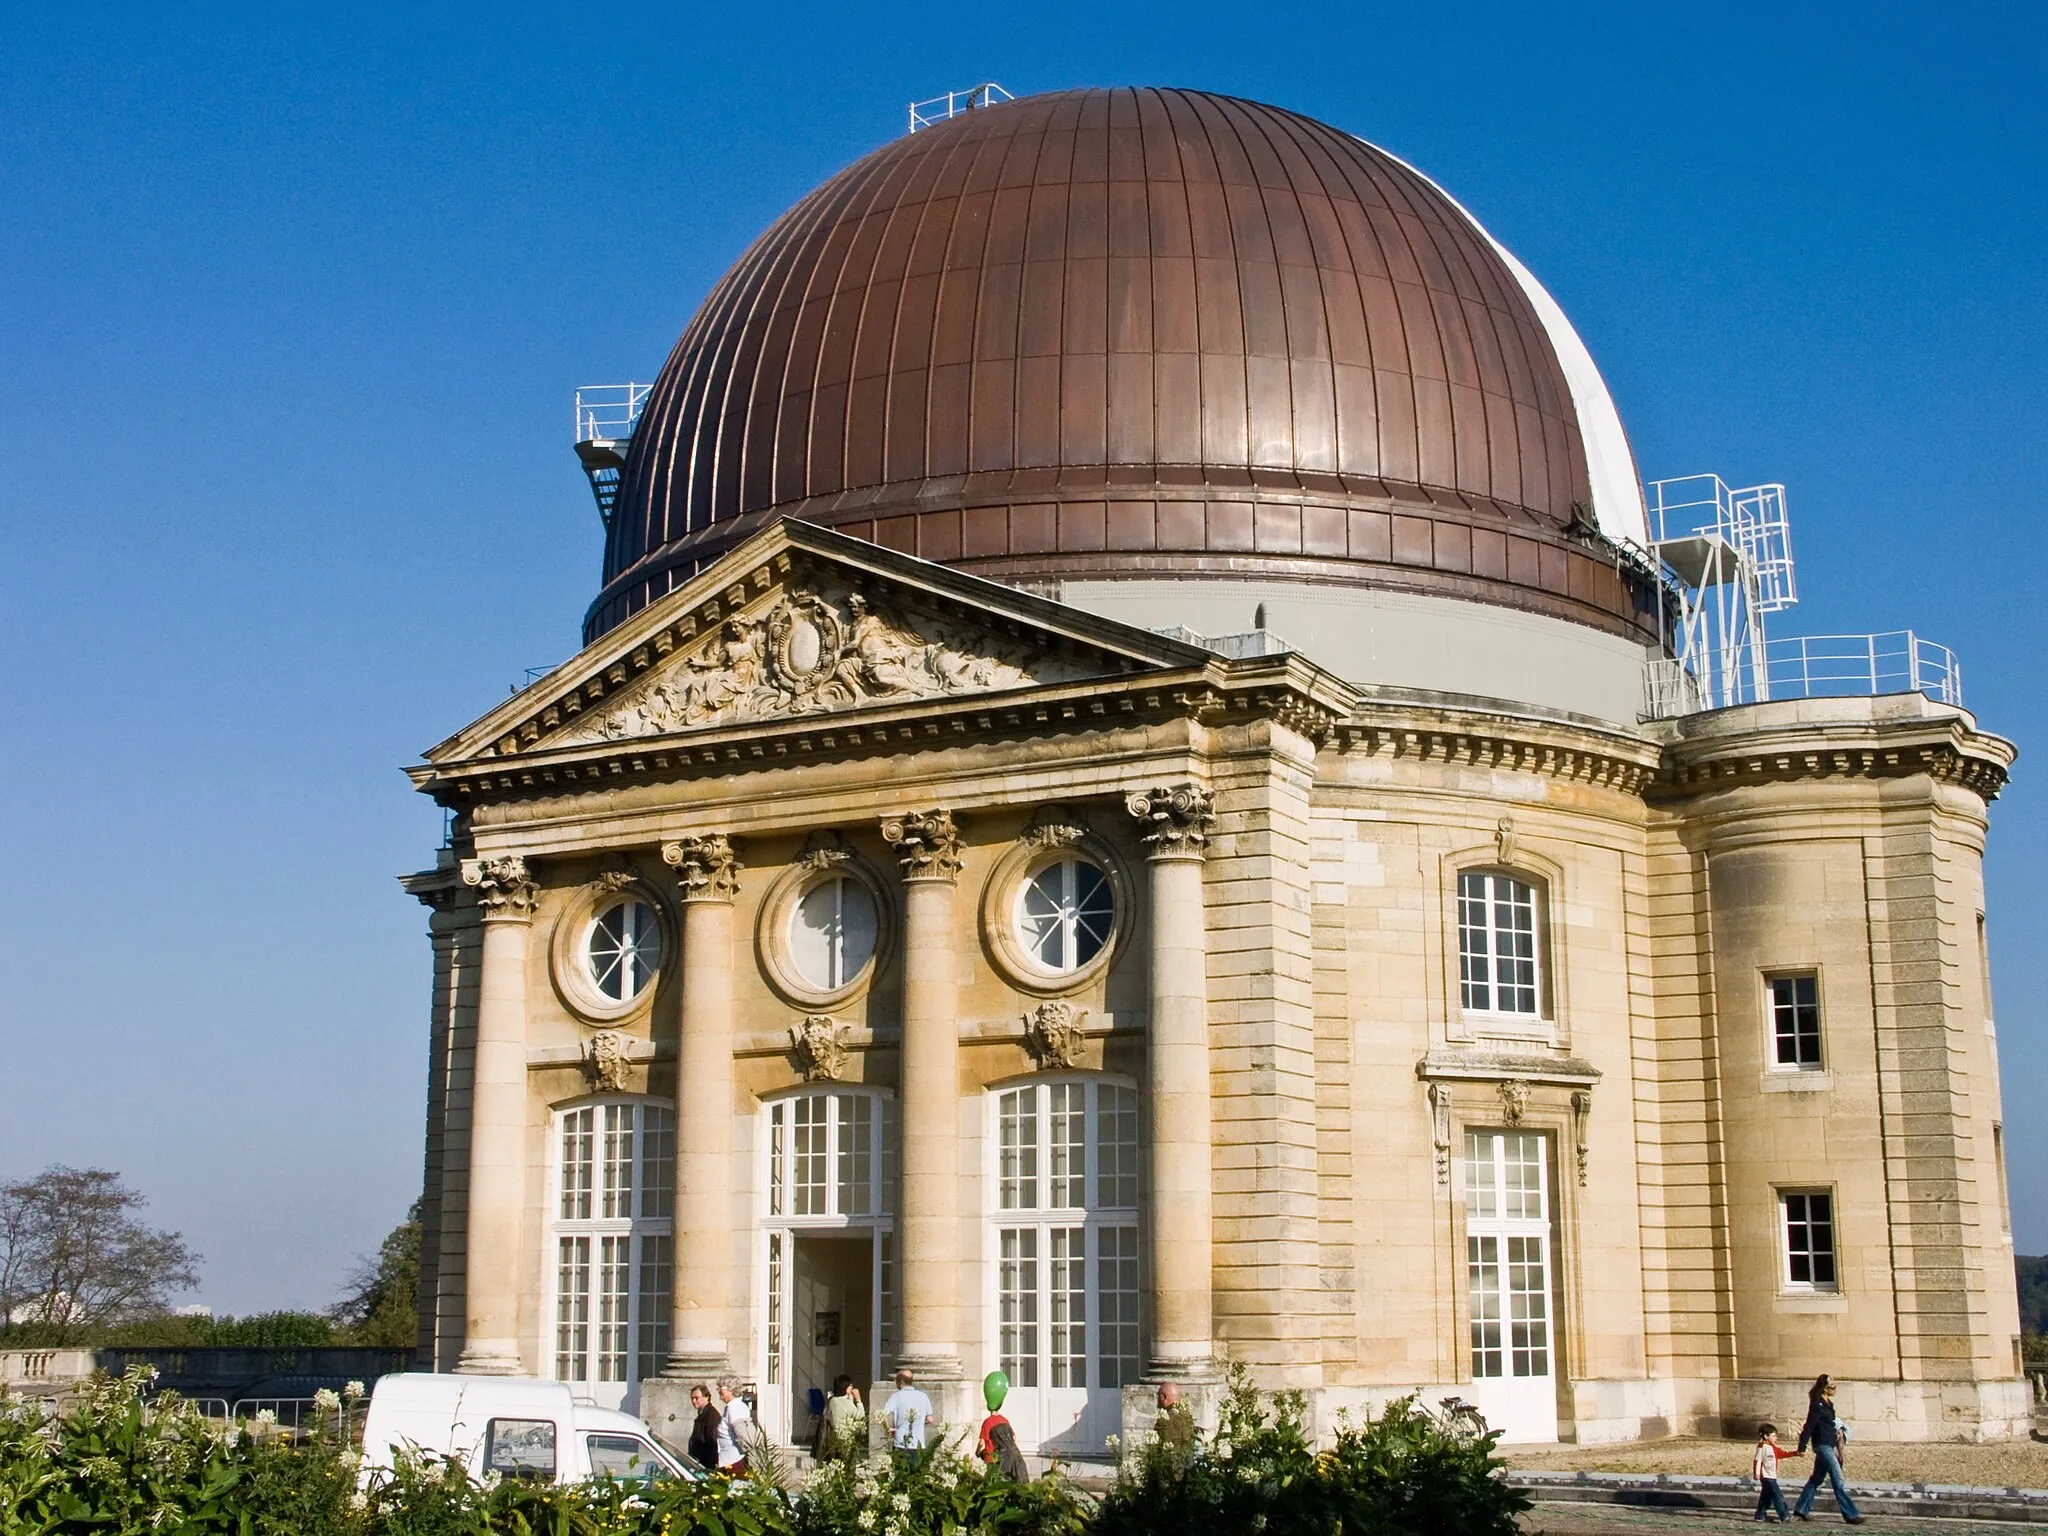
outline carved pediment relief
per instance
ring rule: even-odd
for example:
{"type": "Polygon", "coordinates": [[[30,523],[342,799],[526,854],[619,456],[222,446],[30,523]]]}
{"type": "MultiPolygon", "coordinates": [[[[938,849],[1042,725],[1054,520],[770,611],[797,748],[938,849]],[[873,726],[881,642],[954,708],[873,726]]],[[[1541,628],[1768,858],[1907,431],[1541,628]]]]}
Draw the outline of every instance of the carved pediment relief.
{"type": "Polygon", "coordinates": [[[855,590],[791,588],[724,620],[631,688],[584,712],[560,739],[569,745],[624,740],[759,720],[778,720],[874,705],[1013,689],[1084,675],[1077,665],[1046,655],[1028,642],[976,631],[960,621],[916,614],[855,590]]]}

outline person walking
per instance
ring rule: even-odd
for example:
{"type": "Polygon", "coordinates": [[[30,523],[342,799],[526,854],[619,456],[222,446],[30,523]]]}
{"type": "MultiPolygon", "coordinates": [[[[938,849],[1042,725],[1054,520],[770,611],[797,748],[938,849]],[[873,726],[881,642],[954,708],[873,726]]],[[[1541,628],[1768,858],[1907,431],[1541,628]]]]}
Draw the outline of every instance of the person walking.
{"type": "Polygon", "coordinates": [[[1761,1425],[1753,1457],[1752,1473],[1759,1485],[1759,1496],[1753,1520],[1764,1521],[1767,1517],[1766,1511],[1774,1508],[1777,1523],[1787,1523],[1790,1518],[1778,1475],[1779,1460],[1784,1454],[1775,1439],[1776,1425],[1767,1422],[1761,1425]]]}
{"type": "Polygon", "coordinates": [[[709,1470],[717,1467],[717,1440],[721,1417],[718,1407],[713,1406],[711,1388],[704,1383],[691,1388],[690,1399],[695,1415],[687,1449],[690,1456],[699,1466],[709,1470]]]}
{"type": "Polygon", "coordinates": [[[717,1385],[718,1396],[723,1405],[716,1437],[716,1456],[718,1469],[732,1475],[737,1475],[744,1471],[748,1445],[753,1435],[752,1414],[740,1391],[741,1383],[737,1377],[728,1375],[720,1378],[717,1385]]]}
{"type": "Polygon", "coordinates": [[[927,1428],[933,1423],[933,1407],[929,1397],[915,1386],[913,1373],[907,1369],[899,1369],[895,1377],[896,1389],[884,1406],[884,1418],[889,1431],[892,1450],[909,1461],[913,1468],[921,1461],[926,1443],[927,1428]]]}
{"type": "Polygon", "coordinates": [[[1844,1522],[1854,1525],[1863,1523],[1863,1518],[1848,1492],[1841,1464],[1842,1433],[1833,1404],[1835,1385],[1824,1372],[1809,1391],[1809,1410],[1799,1435],[1797,1455],[1812,1447],[1814,1466],[1794,1507],[1793,1514],[1802,1521],[1810,1521],[1816,1494],[1823,1480],[1829,1482],[1844,1522]]]}

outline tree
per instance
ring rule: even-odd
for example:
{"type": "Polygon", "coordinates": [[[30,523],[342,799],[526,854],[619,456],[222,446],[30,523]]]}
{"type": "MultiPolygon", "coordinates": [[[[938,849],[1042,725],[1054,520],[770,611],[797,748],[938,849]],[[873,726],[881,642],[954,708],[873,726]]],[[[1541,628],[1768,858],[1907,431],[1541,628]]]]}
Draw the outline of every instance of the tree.
{"type": "Polygon", "coordinates": [[[118,1174],[102,1169],[75,1169],[59,1165],[34,1178],[0,1187],[0,1323],[36,1325],[56,1344],[70,1343],[90,1328],[163,1311],[172,1292],[197,1284],[199,1258],[177,1233],[151,1229],[130,1214],[147,1204],[146,1197],[126,1186],[118,1174]]]}
{"type": "Polygon", "coordinates": [[[349,1292],[329,1310],[329,1316],[349,1333],[351,1341],[359,1345],[411,1348],[419,1337],[418,1297],[422,1235],[420,1201],[414,1201],[405,1220],[385,1238],[375,1259],[363,1259],[348,1280],[349,1292]]]}

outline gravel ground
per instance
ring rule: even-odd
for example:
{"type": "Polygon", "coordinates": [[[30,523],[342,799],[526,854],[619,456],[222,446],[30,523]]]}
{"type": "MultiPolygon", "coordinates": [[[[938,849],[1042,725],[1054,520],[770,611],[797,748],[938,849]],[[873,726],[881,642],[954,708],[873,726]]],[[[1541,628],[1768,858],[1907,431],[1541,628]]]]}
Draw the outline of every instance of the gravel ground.
{"type": "MultiPolygon", "coordinates": [[[[1858,1483],[1931,1483],[2048,1489],[2048,1442],[1993,1444],[1853,1444],[1845,1457],[1845,1470],[1853,1486],[1858,1483]]],[[[1752,1445],[1739,1441],[1675,1438],[1605,1447],[1567,1447],[1550,1450],[1509,1448],[1502,1453],[1510,1465],[1534,1469],[1747,1476],[1752,1445]]],[[[1787,1463],[1784,1472],[1787,1485],[1802,1484],[1812,1465],[1810,1457],[1787,1463]]],[[[1795,1437],[1782,1437],[1782,1444],[1796,1443],[1795,1437]]]]}
{"type": "MultiPolygon", "coordinates": [[[[1704,1536],[1709,1530],[1758,1530],[1746,1516],[1720,1512],[1646,1510],[1615,1506],[1559,1503],[1539,1505],[1520,1519],[1526,1536],[1704,1536]]],[[[1915,1518],[1871,1515],[1865,1527],[1910,1527],[1929,1536],[2018,1536],[2043,1530],[2043,1526],[2027,1523],[1915,1518]]],[[[1817,1513],[1813,1524],[1803,1530],[1845,1529],[1831,1510],[1817,1513]]]]}

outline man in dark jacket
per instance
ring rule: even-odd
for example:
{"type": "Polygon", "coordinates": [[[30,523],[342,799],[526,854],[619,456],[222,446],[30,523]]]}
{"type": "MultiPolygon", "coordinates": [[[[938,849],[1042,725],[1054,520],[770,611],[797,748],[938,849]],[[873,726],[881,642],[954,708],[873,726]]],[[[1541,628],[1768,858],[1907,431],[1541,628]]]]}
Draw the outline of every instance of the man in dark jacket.
{"type": "Polygon", "coordinates": [[[717,1467],[717,1435],[721,1420],[720,1410],[713,1404],[710,1389],[701,1383],[690,1390],[690,1401],[696,1413],[687,1449],[690,1456],[698,1465],[708,1470],[717,1467]]]}
{"type": "Polygon", "coordinates": [[[1809,1522],[1817,1491],[1823,1480],[1830,1482],[1840,1512],[1847,1524],[1860,1524],[1864,1522],[1846,1487],[1840,1459],[1842,1435],[1833,1404],[1835,1385],[1828,1376],[1822,1375],[1809,1392],[1809,1410],[1799,1435],[1798,1454],[1811,1447],[1814,1454],[1813,1469],[1793,1509],[1796,1518],[1809,1522]]]}

